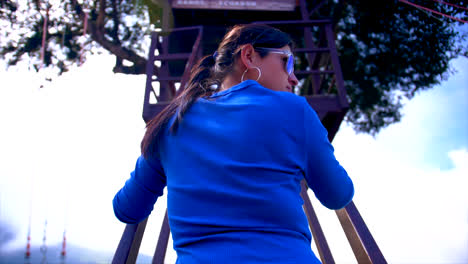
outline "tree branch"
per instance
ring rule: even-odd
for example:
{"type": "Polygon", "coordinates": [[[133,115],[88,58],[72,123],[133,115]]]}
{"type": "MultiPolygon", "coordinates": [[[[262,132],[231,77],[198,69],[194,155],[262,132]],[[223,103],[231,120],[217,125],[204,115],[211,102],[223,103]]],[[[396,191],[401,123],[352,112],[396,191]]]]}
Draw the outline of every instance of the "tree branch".
{"type": "MultiPolygon", "coordinates": [[[[134,52],[133,51],[121,46],[119,42],[118,44],[112,42],[105,38],[104,31],[98,25],[98,21],[88,20],[88,27],[87,32],[96,43],[100,44],[103,48],[107,50],[122,60],[123,59],[131,62],[134,64],[132,66],[116,65],[113,70],[115,73],[134,74],[146,74],[146,66],[147,60],[134,52]]],[[[76,13],[80,18],[80,19],[84,21],[84,13],[82,8],[80,4],[76,0],[72,0],[73,5],[76,13]]],[[[158,67],[154,66],[155,70],[154,74],[158,75],[158,67]]],[[[100,0],[101,2],[104,0],[100,0]]]]}
{"type": "Polygon", "coordinates": [[[106,13],[105,12],[105,4],[106,0],[100,0],[99,3],[99,13],[96,21],[96,25],[98,29],[103,31],[104,29],[106,13]]]}

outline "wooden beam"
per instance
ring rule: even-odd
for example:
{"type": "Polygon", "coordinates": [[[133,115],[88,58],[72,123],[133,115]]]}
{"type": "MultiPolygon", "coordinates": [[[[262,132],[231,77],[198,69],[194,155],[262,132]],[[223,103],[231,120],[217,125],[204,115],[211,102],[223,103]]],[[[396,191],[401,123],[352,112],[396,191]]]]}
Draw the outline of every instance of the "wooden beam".
{"type": "Polygon", "coordinates": [[[361,216],[353,202],[352,202],[344,208],[336,211],[337,215],[357,260],[358,263],[385,264],[387,263],[383,255],[374,239],[361,216]]]}
{"type": "Polygon", "coordinates": [[[177,90],[177,94],[180,94],[184,89],[190,78],[191,71],[195,64],[197,59],[198,59],[201,52],[200,45],[202,40],[203,32],[203,27],[200,26],[198,29],[198,35],[193,46],[191,54],[185,66],[184,72],[182,77],[181,80],[181,84],[178,91],[177,90]]]}
{"type": "Polygon", "coordinates": [[[148,218],[147,218],[138,224],[127,224],[112,261],[112,264],[134,264],[136,261],[144,232],[147,222],[148,218]]]}
{"type": "Polygon", "coordinates": [[[243,1],[235,0],[172,0],[172,8],[179,9],[209,9],[232,10],[251,10],[274,11],[294,11],[296,4],[296,0],[241,0],[243,1]]]}
{"type": "Polygon", "coordinates": [[[253,24],[264,24],[272,26],[288,26],[292,27],[307,26],[316,26],[333,23],[331,19],[319,19],[315,20],[293,20],[283,21],[261,21],[253,22],[253,24]]]}
{"type": "Polygon", "coordinates": [[[158,34],[154,31],[151,35],[151,43],[149,51],[148,59],[146,67],[146,81],[144,98],[143,107],[143,119],[147,122],[149,122],[145,118],[145,112],[147,108],[148,110],[150,100],[150,96],[154,91],[152,86],[153,78],[153,74],[155,66],[154,63],[155,51],[159,42],[157,39],[158,38],[158,34]]]}
{"type": "Polygon", "coordinates": [[[345,91],[344,81],[339,61],[338,54],[336,47],[334,33],[333,35],[332,25],[330,24],[326,24],[325,27],[325,31],[328,44],[328,47],[331,49],[330,54],[332,62],[333,68],[335,72],[337,88],[339,100],[341,104],[343,107],[347,108],[349,107],[349,103],[346,96],[346,89],[345,91]]]}
{"type": "Polygon", "coordinates": [[[168,222],[168,217],[167,208],[166,210],[160,233],[155,252],[152,262],[152,264],[164,264],[165,255],[166,255],[167,248],[170,232],[170,228],[168,222]]]}
{"type": "Polygon", "coordinates": [[[169,54],[154,56],[153,60],[180,60],[187,59],[190,57],[191,53],[177,53],[173,54],[169,54]]]}
{"type": "Polygon", "coordinates": [[[307,193],[308,188],[305,180],[301,180],[301,196],[304,201],[304,205],[303,205],[306,215],[308,219],[310,228],[318,249],[321,260],[324,264],[334,264],[335,262],[332,255],[326,239],[318,219],[307,193]]]}

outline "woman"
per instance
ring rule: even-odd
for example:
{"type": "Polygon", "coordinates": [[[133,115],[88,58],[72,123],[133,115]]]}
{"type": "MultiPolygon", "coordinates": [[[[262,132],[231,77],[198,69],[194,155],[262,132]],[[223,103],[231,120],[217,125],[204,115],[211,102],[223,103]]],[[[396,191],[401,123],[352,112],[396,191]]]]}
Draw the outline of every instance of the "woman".
{"type": "Polygon", "coordinates": [[[352,181],[334,157],[333,148],[327,138],[327,132],[304,98],[290,92],[298,82],[293,72],[293,56],[291,52],[291,40],[285,33],[265,25],[241,25],[233,28],[227,33],[214,55],[205,56],[192,71],[191,79],[185,91],[148,124],[142,143],[142,153],[130,178],[116,195],[113,201],[114,210],[118,219],[126,223],[138,223],[149,215],[157,198],[163,194],[163,188],[167,186],[167,201],[169,221],[178,258],[177,263],[185,264],[198,263],[295,263],[321,263],[311,250],[311,237],[306,216],[302,208],[303,201],[300,195],[300,181],[305,178],[308,184],[322,204],[331,209],[340,209],[350,202],[354,193],[352,181]]]}

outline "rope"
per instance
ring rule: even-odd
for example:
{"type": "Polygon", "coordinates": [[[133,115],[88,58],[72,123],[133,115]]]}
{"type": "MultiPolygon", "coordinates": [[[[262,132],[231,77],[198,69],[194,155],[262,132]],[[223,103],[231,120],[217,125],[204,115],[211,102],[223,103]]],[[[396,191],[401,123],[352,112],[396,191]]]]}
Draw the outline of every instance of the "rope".
{"type": "MultiPolygon", "coordinates": [[[[87,32],[88,20],[88,14],[86,11],[84,14],[84,25],[83,36],[85,37],[87,32]]],[[[84,62],[85,44],[83,44],[83,45],[80,52],[80,59],[79,66],[81,66],[84,62]]]]}
{"type": "Polygon", "coordinates": [[[413,3],[405,0],[397,0],[399,1],[415,7],[421,9],[437,14],[441,15],[463,23],[468,23],[468,21],[463,20],[446,14],[430,9],[413,3]]]}
{"type": "MultiPolygon", "coordinates": [[[[46,6],[46,14],[44,18],[42,37],[40,59],[40,65],[37,71],[39,71],[44,67],[45,61],[45,57],[47,38],[48,27],[49,11],[51,6],[47,1],[46,6]]],[[[39,89],[44,88],[43,80],[41,80],[41,85],[40,83],[39,89]]],[[[38,3],[38,5],[38,10],[40,7],[38,3]]]]}
{"type": "Polygon", "coordinates": [[[44,17],[43,30],[42,41],[42,45],[40,57],[41,63],[39,68],[40,70],[43,66],[45,58],[45,53],[46,45],[45,47],[47,35],[49,11],[49,6],[47,6],[46,11],[46,16],[44,17]]]}

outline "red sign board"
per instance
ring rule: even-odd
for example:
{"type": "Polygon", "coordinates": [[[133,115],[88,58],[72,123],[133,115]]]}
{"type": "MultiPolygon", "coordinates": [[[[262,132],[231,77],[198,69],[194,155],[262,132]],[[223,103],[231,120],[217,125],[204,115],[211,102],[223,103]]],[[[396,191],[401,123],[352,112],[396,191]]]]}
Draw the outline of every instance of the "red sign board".
{"type": "Polygon", "coordinates": [[[296,0],[172,0],[172,8],[189,9],[211,9],[234,10],[256,10],[279,11],[294,11],[296,4],[296,0]]]}

